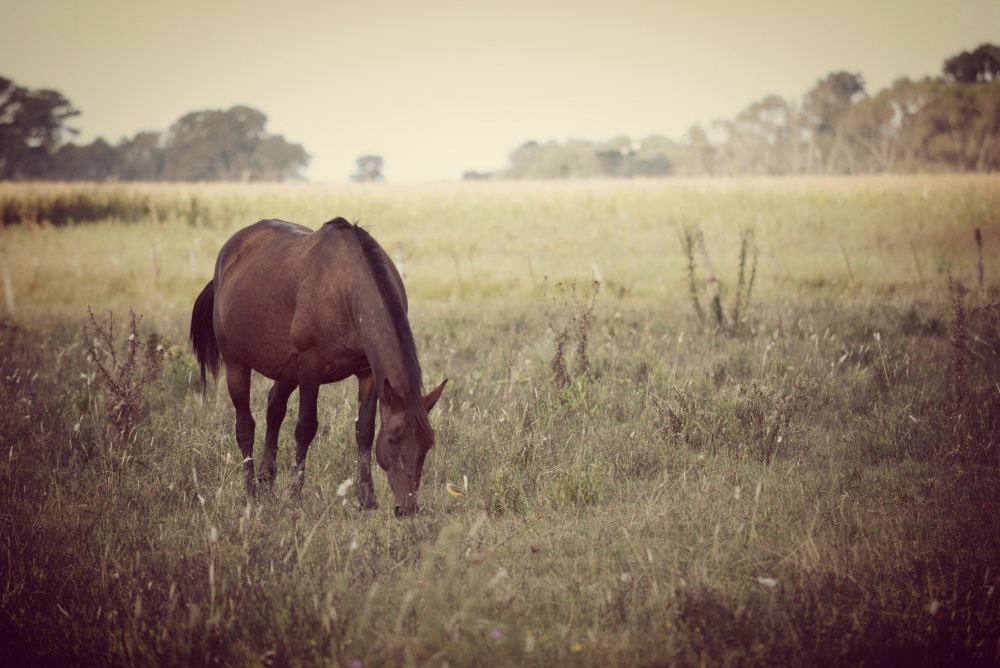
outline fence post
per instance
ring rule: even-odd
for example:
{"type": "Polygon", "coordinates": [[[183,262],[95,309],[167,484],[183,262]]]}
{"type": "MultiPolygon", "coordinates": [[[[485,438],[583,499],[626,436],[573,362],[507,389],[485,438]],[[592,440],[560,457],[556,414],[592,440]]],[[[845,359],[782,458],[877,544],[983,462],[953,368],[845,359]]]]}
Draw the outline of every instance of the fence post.
{"type": "Polygon", "coordinates": [[[0,249],[0,272],[3,276],[4,286],[5,300],[7,311],[12,314],[14,312],[15,306],[12,278],[10,272],[6,249],[0,249]]]}

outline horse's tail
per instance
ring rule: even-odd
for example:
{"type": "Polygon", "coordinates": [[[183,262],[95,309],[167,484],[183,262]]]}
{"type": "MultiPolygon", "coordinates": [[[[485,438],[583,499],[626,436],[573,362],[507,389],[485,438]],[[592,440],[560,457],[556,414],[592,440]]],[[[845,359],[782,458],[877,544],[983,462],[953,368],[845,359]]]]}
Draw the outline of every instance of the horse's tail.
{"type": "Polygon", "coordinates": [[[210,281],[197,298],[193,307],[190,332],[190,336],[201,370],[201,378],[204,392],[206,385],[206,367],[212,374],[213,378],[217,378],[220,359],[220,354],[214,328],[214,281],[210,281]]]}

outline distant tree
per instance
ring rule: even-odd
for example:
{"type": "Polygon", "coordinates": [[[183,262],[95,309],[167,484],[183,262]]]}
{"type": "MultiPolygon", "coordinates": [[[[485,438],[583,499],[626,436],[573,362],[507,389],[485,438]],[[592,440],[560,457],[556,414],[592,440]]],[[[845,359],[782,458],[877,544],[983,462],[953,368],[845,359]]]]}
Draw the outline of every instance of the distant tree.
{"type": "Polygon", "coordinates": [[[0,77],[0,180],[42,178],[49,169],[52,155],[62,143],[64,134],[75,134],[75,130],[65,127],[66,121],[79,113],[64,96],[54,90],[31,90],[18,86],[11,80],[0,77]]]}
{"type": "Polygon", "coordinates": [[[282,137],[269,135],[265,132],[266,116],[260,111],[244,106],[237,106],[227,110],[207,110],[188,113],[172,125],[164,141],[164,158],[163,177],[168,180],[189,181],[238,181],[283,180],[299,178],[299,170],[307,164],[309,157],[301,146],[287,143],[282,137]]]}
{"type": "Polygon", "coordinates": [[[261,139],[257,145],[253,155],[252,168],[253,180],[281,181],[294,181],[301,180],[300,169],[308,164],[310,156],[301,145],[289,142],[280,135],[270,135],[261,139]]]}
{"type": "Polygon", "coordinates": [[[161,133],[149,131],[139,133],[130,139],[123,139],[116,147],[118,157],[120,178],[125,181],[156,181],[163,178],[164,166],[164,152],[161,133]]]}
{"type": "Polygon", "coordinates": [[[725,162],[723,169],[725,173],[771,175],[792,173],[798,170],[799,149],[800,139],[798,131],[799,121],[795,103],[775,95],[771,95],[751,104],[733,120],[720,122],[720,127],[726,135],[725,143],[720,147],[725,162]]]}
{"type": "Polygon", "coordinates": [[[685,172],[689,176],[717,175],[717,163],[718,151],[709,139],[708,134],[702,126],[697,124],[690,127],[686,133],[684,143],[687,149],[687,166],[685,172]]]}
{"type": "Polygon", "coordinates": [[[817,158],[823,165],[823,169],[828,173],[834,172],[844,144],[844,130],[841,123],[851,106],[865,95],[863,77],[859,74],[841,71],[833,73],[822,79],[807,93],[803,101],[802,109],[809,131],[809,150],[807,156],[807,171],[818,171],[816,164],[817,158]]]}
{"type": "Polygon", "coordinates": [[[382,171],[384,162],[382,156],[368,155],[364,155],[356,159],[356,165],[357,171],[350,177],[352,181],[361,182],[379,182],[384,181],[384,176],[382,171]]]}
{"type": "Polygon", "coordinates": [[[1000,86],[990,83],[944,83],[938,86],[933,98],[922,111],[921,115],[926,134],[924,141],[926,159],[945,165],[960,172],[976,171],[981,172],[1000,170],[1000,86]]]}
{"type": "Polygon", "coordinates": [[[943,67],[943,75],[946,80],[962,83],[993,82],[1000,82],[1000,47],[987,43],[980,46],[972,52],[963,52],[946,60],[943,67]]]}
{"type": "Polygon", "coordinates": [[[120,178],[119,154],[104,138],[98,138],[89,144],[83,146],[72,143],[62,145],[53,157],[51,166],[46,174],[46,178],[60,180],[74,180],[105,181],[120,178]]]}
{"type": "Polygon", "coordinates": [[[841,122],[842,130],[845,136],[858,144],[868,151],[875,164],[873,171],[886,171],[891,168],[896,158],[899,143],[900,129],[899,122],[901,118],[894,104],[892,91],[886,88],[873,97],[868,97],[860,100],[847,111],[841,122]]]}
{"type": "Polygon", "coordinates": [[[525,143],[514,150],[509,156],[510,166],[505,175],[510,178],[531,178],[529,174],[532,168],[539,160],[544,150],[542,146],[537,142],[532,140],[525,143]]]}

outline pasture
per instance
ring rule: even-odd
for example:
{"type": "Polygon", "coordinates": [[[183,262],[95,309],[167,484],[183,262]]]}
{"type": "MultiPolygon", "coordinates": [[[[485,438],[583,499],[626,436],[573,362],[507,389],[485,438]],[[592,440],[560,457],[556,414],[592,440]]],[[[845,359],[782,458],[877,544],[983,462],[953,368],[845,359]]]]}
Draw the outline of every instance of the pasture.
{"type": "MultiPolygon", "coordinates": [[[[1,236],[15,301],[0,325],[0,658],[3,665],[817,665],[897,664],[994,665],[1000,662],[1000,316],[1000,180],[996,177],[879,178],[378,185],[0,185],[1,236]],[[310,450],[301,507],[289,508],[285,490],[248,505],[226,388],[210,381],[204,397],[187,337],[192,302],[212,275],[217,249],[235,230],[271,216],[315,227],[338,215],[364,225],[397,262],[406,280],[412,325],[428,389],[450,379],[432,419],[438,438],[425,463],[418,516],[396,520],[384,471],[373,473],[380,510],[362,512],[345,482],[355,474],[356,381],[324,387],[320,394],[320,430],[310,450]],[[102,367],[129,392],[132,420],[120,426],[102,367]],[[111,312],[117,360],[135,371],[131,381],[119,375],[87,309],[106,332],[111,312]],[[138,386],[160,346],[159,370],[138,386]],[[142,316],[130,342],[129,307],[142,316]],[[446,482],[468,487],[464,497],[448,494],[446,482]]],[[[293,416],[284,425],[277,464],[281,481],[293,464],[293,416]]],[[[257,376],[252,387],[259,456],[268,382],[257,376]]]]}

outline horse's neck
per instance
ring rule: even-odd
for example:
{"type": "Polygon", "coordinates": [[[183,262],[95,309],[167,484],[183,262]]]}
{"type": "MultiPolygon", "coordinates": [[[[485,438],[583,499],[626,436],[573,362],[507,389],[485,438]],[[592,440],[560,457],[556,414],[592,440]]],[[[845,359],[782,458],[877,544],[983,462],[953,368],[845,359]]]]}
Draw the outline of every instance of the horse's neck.
{"type": "Polygon", "coordinates": [[[370,366],[377,380],[381,383],[382,379],[388,378],[391,384],[397,392],[403,393],[408,386],[408,366],[397,331],[387,307],[379,300],[365,300],[365,305],[355,319],[360,339],[370,366]]]}

